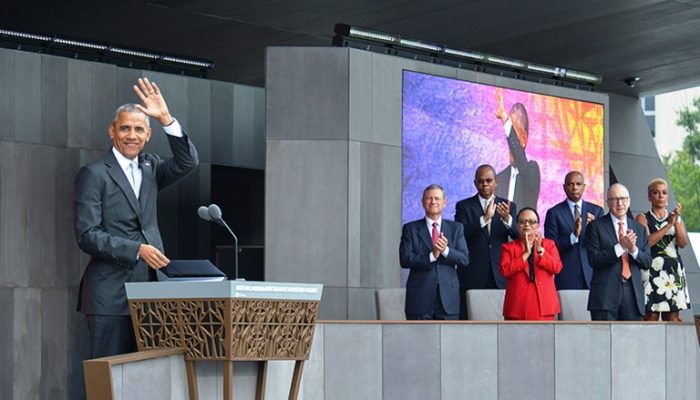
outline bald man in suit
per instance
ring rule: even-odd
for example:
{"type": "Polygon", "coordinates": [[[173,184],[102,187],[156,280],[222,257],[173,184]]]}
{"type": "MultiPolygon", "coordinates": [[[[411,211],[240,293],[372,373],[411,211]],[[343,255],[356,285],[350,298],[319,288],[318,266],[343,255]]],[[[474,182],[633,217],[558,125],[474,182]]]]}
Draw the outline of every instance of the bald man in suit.
{"type": "Polygon", "coordinates": [[[155,271],[168,264],[157,222],[156,212],[158,191],[184,177],[198,166],[198,156],[195,147],[170,113],[157,85],[145,79],[140,79],[133,89],[143,104],[126,104],[118,108],[108,130],[113,145],[103,158],[81,168],[76,179],[74,202],[75,231],[80,249],[91,256],[81,281],[78,309],[86,314],[90,333],[90,359],[136,351],[136,344],[125,292],[125,283],[155,280],[155,271]],[[148,117],[158,120],[165,131],[174,158],[165,160],[154,154],[141,152],[152,136],[148,117]]]}
{"type": "Polygon", "coordinates": [[[645,299],[641,273],[641,269],[650,269],[651,257],[646,228],[627,215],[630,202],[629,192],[625,186],[615,182],[608,190],[607,201],[610,212],[602,217],[591,222],[588,228],[587,245],[588,258],[593,271],[588,302],[588,309],[593,320],[631,320],[635,321],[642,320],[645,312],[645,299]]]}
{"type": "Polygon", "coordinates": [[[571,171],[565,177],[564,188],[567,198],[549,209],[546,214],[544,230],[545,236],[555,242],[564,266],[560,273],[555,277],[556,286],[558,290],[574,289],[582,290],[589,289],[592,275],[592,269],[589,263],[586,248],[586,241],[587,229],[590,223],[604,214],[600,206],[586,201],[582,198],[586,187],[583,175],[577,171],[571,171]]]}
{"type": "Polygon", "coordinates": [[[463,225],[464,233],[470,256],[470,262],[468,267],[459,271],[461,304],[460,319],[468,319],[466,303],[466,290],[475,289],[504,289],[506,282],[500,271],[499,266],[502,245],[518,236],[514,224],[516,212],[515,204],[495,195],[499,183],[492,165],[483,164],[479,166],[475,172],[474,183],[477,193],[473,196],[459,201],[456,205],[455,220],[463,225]]]}

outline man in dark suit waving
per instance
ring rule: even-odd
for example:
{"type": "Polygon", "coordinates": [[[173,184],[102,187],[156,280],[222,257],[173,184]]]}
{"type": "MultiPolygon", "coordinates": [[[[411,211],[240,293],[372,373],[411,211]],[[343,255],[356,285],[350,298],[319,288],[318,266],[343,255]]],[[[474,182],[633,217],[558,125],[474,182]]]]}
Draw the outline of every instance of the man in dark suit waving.
{"type": "Polygon", "coordinates": [[[460,271],[460,275],[461,319],[468,319],[464,292],[469,289],[496,289],[505,287],[505,278],[501,275],[499,267],[501,252],[501,245],[509,241],[509,238],[516,238],[518,234],[514,226],[516,211],[516,204],[495,195],[499,183],[493,167],[485,164],[478,167],[475,173],[474,183],[478,194],[460,201],[456,205],[455,220],[463,225],[468,248],[471,256],[469,267],[460,271]]]}
{"type": "Polygon", "coordinates": [[[401,268],[411,269],[406,285],[406,296],[405,311],[407,320],[438,319],[458,320],[460,309],[459,283],[456,270],[467,267],[469,257],[462,226],[456,222],[442,219],[442,213],[447,201],[444,190],[438,185],[432,184],[424,190],[422,201],[426,217],[404,225],[399,250],[401,268]]]}
{"type": "Polygon", "coordinates": [[[163,253],[164,249],[158,226],[156,209],[158,191],[182,178],[198,166],[198,156],[195,148],[176,120],[172,117],[157,85],[143,78],[132,88],[143,104],[126,104],[118,108],[108,130],[113,146],[102,159],[82,167],[77,175],[74,201],[75,215],[75,230],[79,247],[91,257],[81,281],[78,309],[86,314],[90,333],[90,358],[100,357],[136,351],[136,345],[125,292],[125,283],[154,280],[156,270],[168,264],[169,260],[163,253]],[[152,138],[148,117],[158,120],[165,131],[174,158],[164,160],[156,155],[142,152],[144,145],[152,138]]]}
{"type": "Polygon", "coordinates": [[[497,196],[505,198],[516,203],[521,209],[525,207],[537,208],[540,186],[540,172],[538,163],[534,160],[528,160],[525,150],[529,137],[529,121],[527,111],[522,103],[516,103],[511,107],[510,112],[506,113],[501,89],[499,87],[496,91],[496,98],[497,104],[496,117],[501,120],[509,148],[510,162],[508,166],[498,174],[499,185],[496,192],[497,196]]]}
{"type": "Polygon", "coordinates": [[[650,269],[651,257],[646,229],[627,214],[630,202],[629,192],[625,186],[615,182],[608,190],[607,201],[610,212],[602,217],[592,222],[588,227],[587,242],[588,259],[593,270],[588,302],[588,309],[591,313],[592,320],[642,320],[645,310],[645,299],[640,269],[650,269]]]}
{"type": "Polygon", "coordinates": [[[571,289],[589,289],[592,273],[585,246],[587,228],[590,223],[604,214],[600,206],[583,200],[583,196],[586,186],[583,175],[577,171],[571,171],[565,177],[565,181],[563,186],[567,199],[549,209],[546,214],[544,230],[545,237],[551,239],[556,243],[563,266],[561,272],[555,276],[556,290],[571,289]]]}

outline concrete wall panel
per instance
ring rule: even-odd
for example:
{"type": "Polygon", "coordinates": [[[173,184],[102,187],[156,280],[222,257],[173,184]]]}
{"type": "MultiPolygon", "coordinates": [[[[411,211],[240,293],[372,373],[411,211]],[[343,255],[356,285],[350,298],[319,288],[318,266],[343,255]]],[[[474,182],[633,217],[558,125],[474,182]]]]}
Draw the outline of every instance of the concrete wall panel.
{"type": "Polygon", "coordinates": [[[554,326],[550,324],[504,324],[498,326],[498,384],[499,398],[540,399],[553,399],[555,394],[554,379],[554,326]]]}
{"type": "Polygon", "coordinates": [[[650,398],[663,398],[666,394],[666,383],[664,370],[667,362],[666,345],[666,330],[664,325],[646,326],[628,324],[611,326],[611,354],[612,398],[617,399],[629,398],[633,399],[650,398]]]}
{"type": "Polygon", "coordinates": [[[349,96],[348,81],[348,49],[315,47],[311,48],[287,47],[273,47],[267,49],[266,92],[267,139],[322,139],[347,140],[349,136],[348,129],[349,96]]]}
{"type": "Polygon", "coordinates": [[[429,324],[411,325],[398,324],[394,325],[383,325],[383,366],[382,377],[384,385],[383,400],[412,400],[435,399],[441,398],[440,378],[440,324],[429,324]]]}
{"type": "Polygon", "coordinates": [[[487,325],[442,325],[441,330],[441,398],[445,400],[473,398],[478,399],[489,399],[498,398],[498,329],[495,324],[487,325]]]}

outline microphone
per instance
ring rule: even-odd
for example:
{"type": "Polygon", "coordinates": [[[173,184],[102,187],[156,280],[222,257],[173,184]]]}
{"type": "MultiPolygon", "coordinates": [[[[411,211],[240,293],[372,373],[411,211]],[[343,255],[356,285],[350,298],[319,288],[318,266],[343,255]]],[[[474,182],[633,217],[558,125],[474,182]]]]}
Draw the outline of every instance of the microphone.
{"type": "Polygon", "coordinates": [[[238,280],[238,238],[228,225],[222,218],[222,212],[219,206],[215,204],[212,204],[207,207],[203,206],[199,207],[198,212],[199,216],[203,219],[209,221],[213,221],[222,226],[226,228],[234,240],[234,280],[238,280]]]}
{"type": "Polygon", "coordinates": [[[222,216],[222,212],[219,206],[215,204],[208,205],[207,212],[211,220],[217,221],[221,220],[222,216]]]}
{"type": "Polygon", "coordinates": [[[212,219],[209,213],[208,207],[204,206],[200,206],[198,209],[198,214],[200,218],[206,221],[212,221],[212,219]]]}

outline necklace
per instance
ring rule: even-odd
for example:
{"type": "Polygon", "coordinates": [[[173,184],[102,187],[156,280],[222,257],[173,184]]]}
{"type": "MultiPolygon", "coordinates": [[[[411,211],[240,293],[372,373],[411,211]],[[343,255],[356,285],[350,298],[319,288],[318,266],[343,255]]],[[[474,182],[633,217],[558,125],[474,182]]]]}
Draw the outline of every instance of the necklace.
{"type": "Polygon", "coordinates": [[[655,214],[651,208],[650,210],[650,214],[657,222],[661,222],[667,219],[668,215],[668,212],[665,208],[664,211],[664,215],[660,218],[658,218],[655,214]]]}

